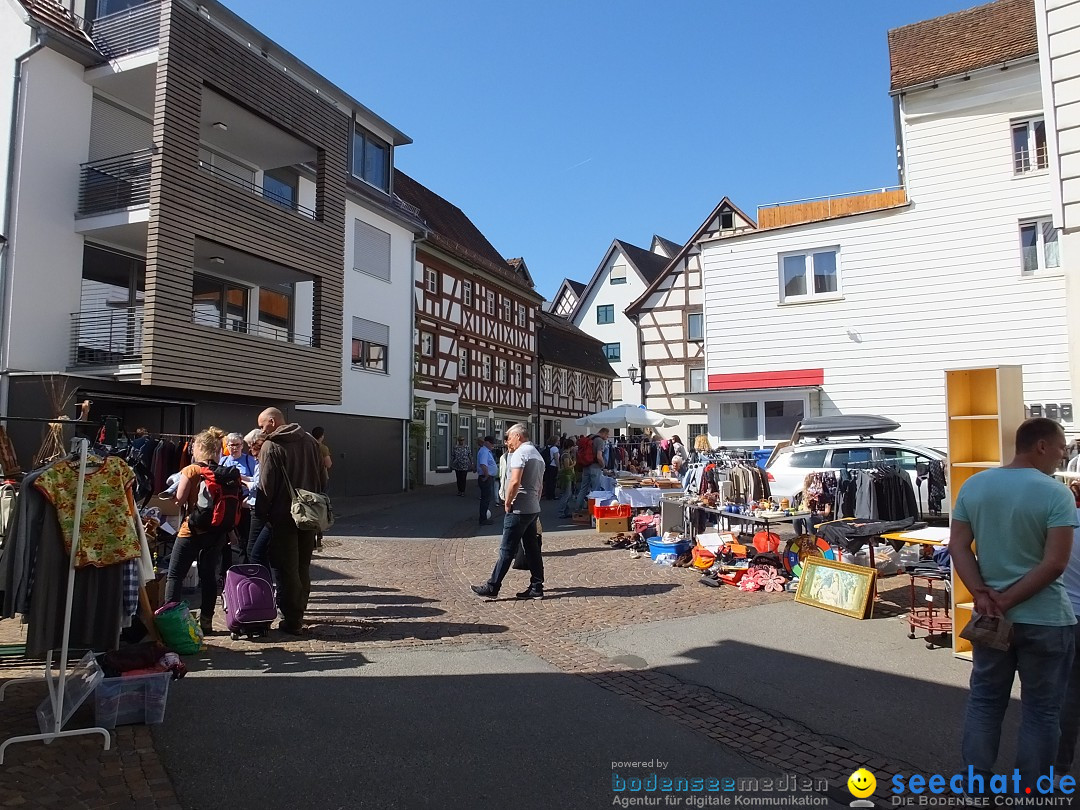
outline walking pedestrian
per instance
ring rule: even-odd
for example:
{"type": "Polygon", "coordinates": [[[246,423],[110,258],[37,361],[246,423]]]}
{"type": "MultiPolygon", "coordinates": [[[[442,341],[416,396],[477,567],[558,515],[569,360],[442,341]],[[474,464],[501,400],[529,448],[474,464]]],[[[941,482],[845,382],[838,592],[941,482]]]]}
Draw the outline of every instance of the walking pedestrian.
{"type": "Polygon", "coordinates": [[[547,500],[556,500],[557,479],[559,467],[560,449],[554,436],[549,436],[544,449],[544,456],[546,464],[544,474],[544,488],[543,497],[547,500]]]}
{"type": "Polygon", "coordinates": [[[604,457],[609,431],[606,427],[600,429],[597,434],[579,439],[577,462],[582,471],[582,478],[581,487],[576,500],[576,509],[580,510],[584,508],[590,492],[601,489],[604,457]]]}
{"type": "Polygon", "coordinates": [[[287,423],[281,410],[269,407],[258,416],[259,427],[267,436],[260,452],[260,496],[256,501],[256,514],[270,523],[271,532],[269,553],[271,564],[279,570],[279,599],[283,617],[278,629],[292,635],[302,635],[303,619],[310,593],[310,564],[315,542],[315,531],[298,529],[291,515],[292,496],[295,488],[323,493],[327,478],[327,470],[322,460],[317,441],[297,423],[287,423]]]}
{"type": "Polygon", "coordinates": [[[527,426],[521,422],[512,426],[505,435],[506,446],[511,453],[508,463],[509,472],[505,496],[505,514],[499,555],[489,580],[483,585],[472,586],[472,590],[480,597],[497,598],[503,579],[509,570],[519,548],[523,548],[530,572],[530,584],[526,590],[515,595],[519,599],[543,599],[544,570],[537,533],[537,522],[540,512],[540,500],[545,463],[543,457],[530,440],[527,426]]]}
{"type": "Polygon", "coordinates": [[[478,525],[491,525],[490,510],[493,494],[497,467],[491,449],[494,443],[494,437],[489,435],[478,440],[478,448],[476,464],[480,494],[479,516],[478,525]]]}
{"type": "Polygon", "coordinates": [[[962,744],[963,762],[986,784],[972,793],[986,791],[998,756],[1001,727],[1017,671],[1020,675],[1022,712],[1015,759],[1023,785],[1034,786],[1039,776],[1048,775],[1058,749],[1060,713],[1073,656],[1075,615],[1061,579],[1070,557],[1074,529],[1078,526],[1075,501],[1068,488],[1051,477],[1067,453],[1066,437],[1059,423],[1042,417],[1023,421],[1015,435],[1015,455],[1008,465],[979,472],[963,484],[952,513],[950,552],[956,572],[973,596],[975,614],[1006,619],[1012,624],[1012,638],[1005,650],[973,642],[973,662],[962,744]],[[972,546],[977,537],[977,558],[972,546]]]}
{"type": "Polygon", "coordinates": [[[451,467],[454,471],[456,476],[457,488],[459,497],[464,497],[466,493],[466,485],[468,473],[471,465],[471,455],[464,436],[458,436],[456,445],[452,448],[451,467]]]}
{"type": "Polygon", "coordinates": [[[563,441],[560,457],[560,463],[557,482],[560,492],[557,508],[557,517],[565,519],[572,518],[570,503],[573,496],[576,474],[576,466],[573,439],[568,438],[563,441]]]}

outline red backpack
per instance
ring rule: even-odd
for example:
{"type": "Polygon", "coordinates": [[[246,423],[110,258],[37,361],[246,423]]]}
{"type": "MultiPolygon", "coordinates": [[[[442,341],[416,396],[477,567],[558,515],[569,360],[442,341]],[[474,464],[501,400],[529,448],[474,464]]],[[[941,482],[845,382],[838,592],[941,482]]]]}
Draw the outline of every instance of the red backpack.
{"type": "Polygon", "coordinates": [[[239,469],[235,467],[202,465],[200,471],[198,495],[188,517],[188,526],[194,532],[205,532],[218,529],[227,531],[235,529],[239,524],[241,517],[240,505],[243,494],[243,489],[239,469]]]}
{"type": "Polygon", "coordinates": [[[577,466],[582,468],[587,467],[596,462],[595,450],[593,441],[594,437],[592,435],[579,437],[577,441],[577,466]]]}

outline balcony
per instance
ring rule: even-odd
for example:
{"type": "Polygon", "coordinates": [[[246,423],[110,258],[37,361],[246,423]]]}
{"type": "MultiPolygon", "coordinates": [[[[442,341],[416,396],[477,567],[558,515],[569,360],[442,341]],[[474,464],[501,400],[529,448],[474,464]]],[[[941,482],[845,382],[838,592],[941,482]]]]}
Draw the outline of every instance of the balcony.
{"type": "Polygon", "coordinates": [[[157,46],[159,38],[161,4],[158,0],[153,0],[113,13],[104,15],[97,18],[90,24],[88,32],[96,47],[109,59],[116,59],[123,56],[151,49],[157,46]]]}
{"type": "Polygon", "coordinates": [[[315,220],[317,216],[315,211],[296,202],[294,198],[274,192],[271,188],[257,185],[253,180],[238,175],[220,167],[205,159],[200,159],[199,164],[200,169],[219,178],[242,188],[250,193],[261,197],[281,207],[292,211],[308,219],[315,220]]]}
{"type": "Polygon", "coordinates": [[[72,368],[103,367],[112,368],[141,362],[143,322],[143,306],[120,307],[72,313],[71,344],[71,357],[70,364],[72,368]]]}
{"type": "Polygon", "coordinates": [[[83,164],[80,173],[80,187],[77,215],[82,216],[98,215],[149,205],[151,164],[152,151],[149,149],[83,164]]]}
{"type": "Polygon", "coordinates": [[[818,198],[811,198],[762,206],[758,208],[758,229],[768,229],[819,221],[861,213],[892,208],[907,204],[906,190],[902,187],[890,187],[872,191],[864,191],[818,198]]]}
{"type": "Polygon", "coordinates": [[[283,326],[249,321],[226,315],[223,322],[220,312],[213,309],[204,309],[196,305],[192,314],[192,322],[196,324],[213,327],[306,347],[314,347],[314,341],[312,336],[298,334],[293,330],[283,326]]]}

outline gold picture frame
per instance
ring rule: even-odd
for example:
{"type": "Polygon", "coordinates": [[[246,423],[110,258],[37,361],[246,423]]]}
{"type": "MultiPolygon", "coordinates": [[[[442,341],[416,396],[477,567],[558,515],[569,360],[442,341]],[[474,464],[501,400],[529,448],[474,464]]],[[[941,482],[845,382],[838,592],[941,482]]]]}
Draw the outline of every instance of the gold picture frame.
{"type": "Polygon", "coordinates": [[[821,608],[857,619],[868,618],[872,612],[874,587],[877,571],[873,568],[829,560],[818,557],[810,557],[805,561],[795,598],[796,602],[821,608]]]}

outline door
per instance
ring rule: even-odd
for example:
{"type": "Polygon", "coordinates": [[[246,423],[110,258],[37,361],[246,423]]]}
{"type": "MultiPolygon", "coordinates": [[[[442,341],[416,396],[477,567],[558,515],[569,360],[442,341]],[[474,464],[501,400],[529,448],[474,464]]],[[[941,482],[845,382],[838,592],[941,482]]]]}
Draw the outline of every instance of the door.
{"type": "Polygon", "coordinates": [[[450,412],[440,411],[436,413],[436,426],[432,441],[432,461],[436,470],[443,470],[449,467],[450,443],[450,412]]]}

